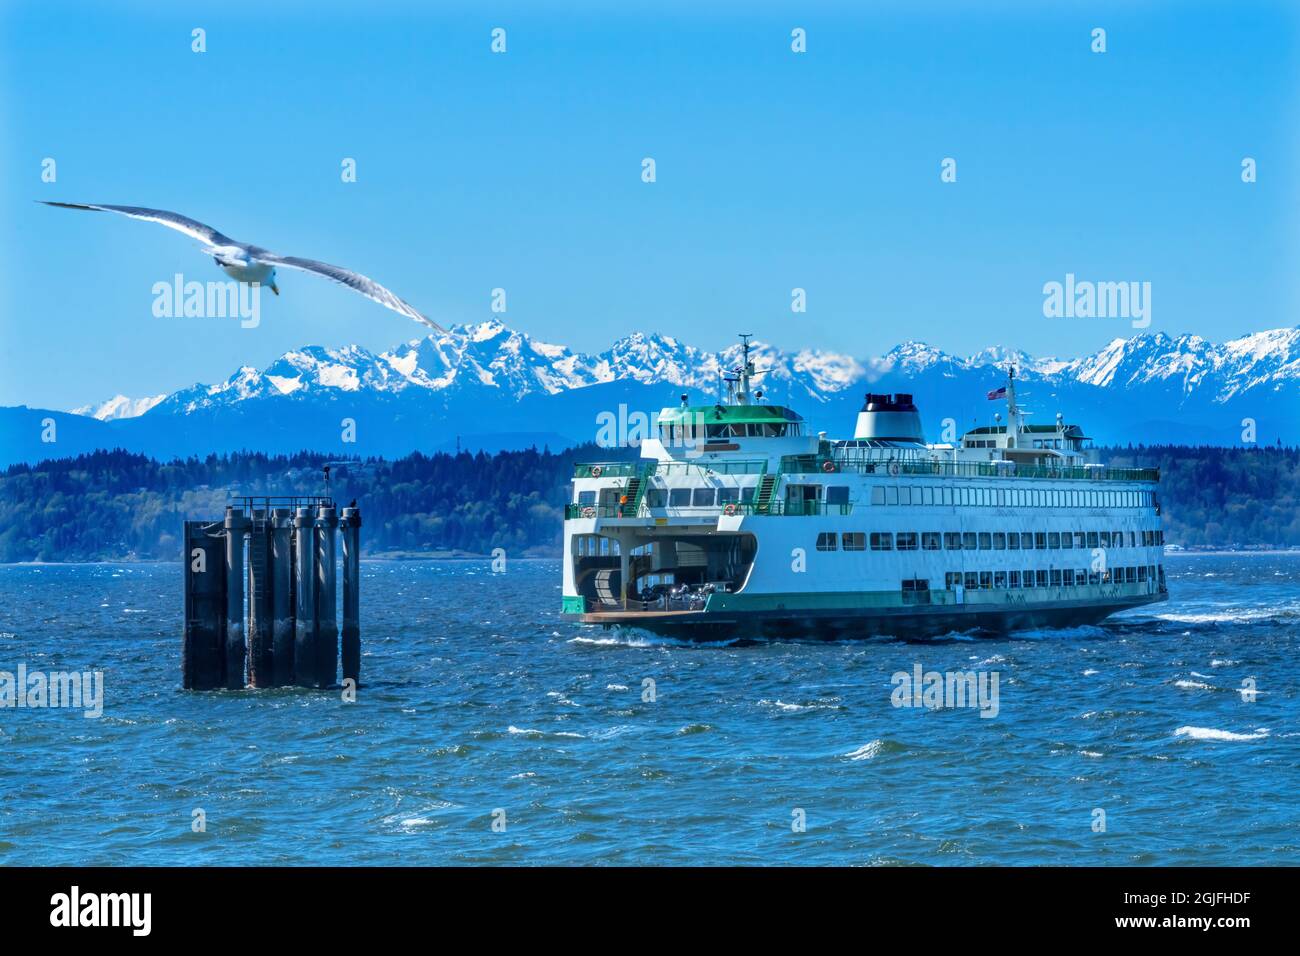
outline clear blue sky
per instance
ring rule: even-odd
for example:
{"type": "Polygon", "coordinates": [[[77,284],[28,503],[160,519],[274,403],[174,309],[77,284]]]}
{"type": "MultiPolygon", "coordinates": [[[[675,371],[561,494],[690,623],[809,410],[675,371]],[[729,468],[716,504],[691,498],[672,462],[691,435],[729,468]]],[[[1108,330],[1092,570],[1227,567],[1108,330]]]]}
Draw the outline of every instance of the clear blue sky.
{"type": "Polygon", "coordinates": [[[891,3],[658,5],[316,3],[5,3],[0,18],[0,403],[63,408],[124,392],[134,397],[214,380],[304,344],[390,347],[422,327],[319,278],[284,273],[256,331],[223,320],[154,319],[150,286],[179,272],[200,280],[224,278],[187,238],[147,223],[36,206],[34,198],[170,207],[281,253],[311,256],[366,272],[444,324],[490,319],[490,289],[507,289],[506,323],[542,339],[594,351],[635,330],[657,331],[716,348],[746,330],[786,347],[812,346],[871,356],[913,337],[962,354],[999,343],[1041,354],[1076,355],[1133,332],[1124,320],[1043,318],[1042,283],[1065,276],[1153,283],[1153,331],[1193,332],[1215,340],[1297,322],[1297,13],[1286,3],[891,3]],[[808,314],[791,315],[790,289],[807,288],[808,314]],[[1240,182],[1241,157],[1258,159],[1259,183],[1240,182]],[[807,28],[809,53],[791,54],[789,31],[807,28]],[[940,183],[942,158],[957,158],[958,183],[940,183]],[[508,53],[492,55],[489,32],[507,29],[508,53]],[[1109,52],[1090,52],[1090,30],[1105,27],[1109,52]],[[208,53],[191,53],[191,28],[206,28],[208,53]],[[342,158],[357,159],[358,183],[340,182],[342,158]],[[656,158],[658,182],[640,182],[642,157],[656,158]],[[57,159],[58,182],[41,183],[42,158],[57,159]]]}

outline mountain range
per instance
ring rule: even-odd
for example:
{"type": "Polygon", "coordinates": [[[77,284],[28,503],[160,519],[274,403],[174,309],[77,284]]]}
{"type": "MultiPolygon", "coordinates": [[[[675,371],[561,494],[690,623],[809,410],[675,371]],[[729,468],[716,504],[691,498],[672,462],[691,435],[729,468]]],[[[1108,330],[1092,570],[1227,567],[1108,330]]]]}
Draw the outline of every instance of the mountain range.
{"type": "MultiPolygon", "coordinates": [[[[542,342],[494,321],[456,327],[376,353],[363,348],[307,346],[284,354],[264,369],[243,366],[222,383],[193,385],[170,394],[133,398],[122,395],[68,412],[22,407],[0,408],[0,464],[72,455],[98,448],[119,447],[160,457],[240,450],[274,453],[307,449],[343,455],[399,456],[416,450],[483,449],[549,445],[552,449],[595,439],[600,415],[639,411],[649,415],[676,403],[685,391],[696,404],[715,400],[721,375],[739,364],[740,346],[713,353],[659,334],[634,333],[593,355],[542,342]]],[[[907,341],[876,357],[862,358],[811,349],[788,351],[760,341],[751,347],[766,401],[790,405],[832,436],[849,437],[865,391],[914,393],[930,440],[947,439],[952,429],[989,423],[1002,405],[985,399],[1015,365],[1021,402],[1039,422],[1051,422],[1059,412],[1099,443],[1242,444],[1245,419],[1253,421],[1257,442],[1300,444],[1300,328],[1280,328],[1216,344],[1194,335],[1139,334],[1077,359],[1040,358],[995,347],[961,358],[920,342],[907,341]]]]}

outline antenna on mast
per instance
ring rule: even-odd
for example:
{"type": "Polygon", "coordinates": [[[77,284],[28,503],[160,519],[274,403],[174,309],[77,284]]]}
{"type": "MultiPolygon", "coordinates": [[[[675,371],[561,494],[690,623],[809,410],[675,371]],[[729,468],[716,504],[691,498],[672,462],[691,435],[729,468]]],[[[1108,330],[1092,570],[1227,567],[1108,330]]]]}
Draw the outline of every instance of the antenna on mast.
{"type": "Polygon", "coordinates": [[[737,333],[742,341],[742,362],[740,367],[734,370],[737,374],[737,378],[729,380],[735,382],[738,386],[736,398],[738,404],[746,405],[751,404],[751,380],[758,375],[765,373],[769,369],[757,370],[750,358],[750,346],[749,339],[753,337],[753,333],[737,333]]]}

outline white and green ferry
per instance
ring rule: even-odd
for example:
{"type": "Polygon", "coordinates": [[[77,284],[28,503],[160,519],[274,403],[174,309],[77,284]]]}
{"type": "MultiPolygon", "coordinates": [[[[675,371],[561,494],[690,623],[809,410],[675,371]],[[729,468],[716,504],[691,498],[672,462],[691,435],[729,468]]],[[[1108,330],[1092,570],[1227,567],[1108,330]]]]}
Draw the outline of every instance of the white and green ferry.
{"type": "Polygon", "coordinates": [[[718,403],[663,409],[656,422],[657,434],[640,442],[641,460],[577,464],[564,527],[563,612],[567,618],[589,624],[639,627],[658,633],[697,639],[798,636],[838,639],[886,635],[920,637],[977,629],[997,632],[1095,623],[1117,611],[1166,600],[1157,470],[1111,468],[1098,463],[1079,426],[1030,424],[1017,404],[1014,372],[989,398],[1006,398],[1006,422],[972,429],[956,443],[926,444],[912,396],[869,394],[849,441],[808,433],[801,415],[750,392],[755,372],[746,342],[742,363],[718,403]]]}

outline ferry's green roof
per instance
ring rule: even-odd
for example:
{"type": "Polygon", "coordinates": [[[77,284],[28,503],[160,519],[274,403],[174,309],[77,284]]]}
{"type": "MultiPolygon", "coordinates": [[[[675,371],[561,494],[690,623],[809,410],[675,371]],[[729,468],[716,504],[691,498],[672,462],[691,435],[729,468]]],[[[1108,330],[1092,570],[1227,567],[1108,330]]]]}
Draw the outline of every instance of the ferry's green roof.
{"type": "MultiPolygon", "coordinates": [[[[982,426],[968,430],[965,434],[1004,434],[1007,430],[1007,425],[982,426]]],[[[1055,433],[1059,430],[1056,425],[1047,425],[1030,424],[1021,426],[1024,433],[1055,433]]],[[[1078,425],[1064,425],[1064,434],[1075,437],[1081,434],[1078,425]]]]}
{"type": "Polygon", "coordinates": [[[658,420],[660,425],[679,424],[689,425],[722,423],[729,424],[749,424],[795,422],[803,421],[801,416],[788,407],[773,405],[718,405],[664,408],[661,412],[658,420]]]}

